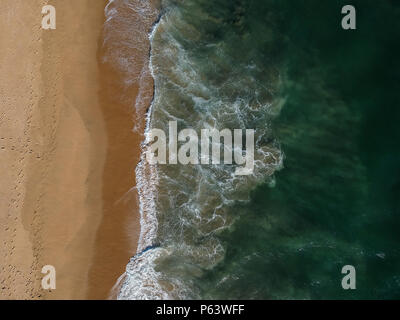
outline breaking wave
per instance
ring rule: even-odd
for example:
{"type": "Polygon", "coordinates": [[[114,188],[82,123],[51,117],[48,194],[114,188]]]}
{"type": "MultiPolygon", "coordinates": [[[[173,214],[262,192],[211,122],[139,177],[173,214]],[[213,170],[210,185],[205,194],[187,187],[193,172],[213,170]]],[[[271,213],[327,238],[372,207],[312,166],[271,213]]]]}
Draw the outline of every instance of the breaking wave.
{"type": "MultiPolygon", "coordinates": [[[[275,94],[279,86],[279,73],[271,71],[267,81],[259,82],[256,62],[240,61],[236,64],[229,49],[221,39],[210,40],[207,30],[200,30],[194,21],[187,18],[181,9],[180,2],[163,1],[162,15],[157,21],[155,12],[146,1],[111,0],[106,9],[107,20],[105,29],[110,37],[104,39],[122,48],[117,56],[105,53],[105,59],[112,59],[112,63],[125,75],[126,90],[130,90],[132,82],[140,85],[143,75],[150,73],[154,80],[154,96],[147,114],[145,134],[140,162],[136,169],[136,182],[140,200],[141,230],[137,253],[127,266],[118,297],[120,299],[194,299],[202,297],[196,280],[224,259],[225,249],[218,236],[224,230],[233,226],[237,217],[232,209],[235,203],[248,201],[250,192],[257,185],[264,182],[274,183],[273,173],[282,167],[283,156],[278,143],[274,138],[269,124],[282,105],[282,101],[276,100],[275,94]],[[255,129],[256,147],[254,174],[249,176],[235,176],[236,165],[150,165],[145,161],[150,138],[149,131],[154,127],[168,132],[168,121],[178,121],[178,129],[191,128],[198,132],[202,129],[255,129]],[[144,56],[142,42],[148,42],[148,38],[151,44],[150,58],[145,67],[138,63],[137,56],[144,56]],[[150,33],[145,23],[141,24],[139,19],[154,21],[150,33]]],[[[205,12],[198,12],[202,23],[212,22],[205,12]]],[[[149,91],[139,92],[138,99],[143,102],[142,95],[149,96],[149,91]]],[[[140,107],[135,101],[136,110],[140,107]]]]}

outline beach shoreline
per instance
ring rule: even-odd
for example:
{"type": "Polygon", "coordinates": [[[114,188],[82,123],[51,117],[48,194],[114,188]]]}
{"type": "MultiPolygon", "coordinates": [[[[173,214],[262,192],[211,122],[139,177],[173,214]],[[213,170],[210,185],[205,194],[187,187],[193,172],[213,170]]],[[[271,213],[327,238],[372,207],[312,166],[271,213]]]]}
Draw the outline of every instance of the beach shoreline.
{"type": "MultiPolygon", "coordinates": [[[[50,1],[57,11],[57,30],[45,30],[41,29],[42,9],[49,1],[33,0],[28,3],[22,0],[5,0],[0,22],[1,29],[10,31],[1,33],[0,42],[5,49],[0,53],[1,67],[0,147],[2,186],[1,184],[0,222],[5,231],[0,233],[1,248],[0,253],[1,299],[108,299],[111,290],[135,252],[140,231],[137,193],[135,189],[135,168],[139,160],[145,120],[145,110],[135,114],[132,101],[121,99],[121,76],[102,62],[103,39],[104,9],[108,1],[90,0],[50,1]],[[42,268],[46,264],[56,268],[56,289],[50,291],[41,289],[42,268]]],[[[148,78],[145,82],[148,97],[152,96],[152,79],[148,78]]],[[[137,84],[136,89],[129,93],[133,100],[140,92],[137,84]]],[[[146,97],[141,103],[145,106],[149,101],[146,97]]],[[[141,60],[146,63],[148,56],[141,60]]]]}
{"type": "MultiPolygon", "coordinates": [[[[103,211],[102,220],[97,234],[94,259],[89,275],[89,284],[88,299],[116,299],[120,280],[131,257],[135,255],[141,230],[140,221],[139,199],[136,187],[136,168],[140,160],[146,120],[146,113],[153,97],[153,79],[149,70],[149,57],[150,45],[148,34],[156,14],[155,4],[145,5],[146,12],[129,10],[124,2],[116,1],[106,7],[106,21],[102,35],[102,43],[99,47],[98,57],[100,74],[100,98],[102,111],[106,122],[106,131],[109,138],[106,160],[103,176],[103,211]],[[125,61],[121,66],[120,60],[125,61]],[[129,50],[132,46],[136,50],[129,50]]],[[[132,5],[140,5],[132,0],[132,5]]]]}

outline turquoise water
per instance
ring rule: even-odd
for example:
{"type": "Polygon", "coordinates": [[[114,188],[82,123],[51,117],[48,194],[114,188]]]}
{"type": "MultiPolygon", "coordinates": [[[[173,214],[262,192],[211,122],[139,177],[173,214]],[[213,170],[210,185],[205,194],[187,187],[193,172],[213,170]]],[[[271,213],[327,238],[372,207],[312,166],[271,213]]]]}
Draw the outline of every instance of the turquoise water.
{"type": "MultiPolygon", "coordinates": [[[[145,253],[141,265],[151,266],[159,292],[143,290],[143,282],[128,281],[122,297],[240,299],[379,299],[400,298],[400,134],[398,41],[400,34],[400,4],[396,1],[350,1],[357,9],[357,30],[344,31],[341,27],[341,9],[349,1],[293,0],[189,0],[163,2],[163,16],[152,37],[152,64],[156,91],[151,113],[150,127],[166,129],[169,120],[177,120],[179,128],[252,128],[256,130],[257,150],[255,176],[232,178],[232,168],[225,166],[158,166],[157,196],[153,200],[158,229],[152,241],[160,246],[145,253]],[[353,265],[356,270],[357,290],[343,290],[341,269],[344,265],[353,265]]],[[[135,270],[139,262],[133,260],[130,269],[135,270]]]]}

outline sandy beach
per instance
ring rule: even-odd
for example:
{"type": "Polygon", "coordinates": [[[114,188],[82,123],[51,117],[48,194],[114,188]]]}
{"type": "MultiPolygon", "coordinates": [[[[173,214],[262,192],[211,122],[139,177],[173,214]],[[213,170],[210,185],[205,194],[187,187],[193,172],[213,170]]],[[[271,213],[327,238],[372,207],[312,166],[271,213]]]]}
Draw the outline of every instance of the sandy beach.
{"type": "MultiPolygon", "coordinates": [[[[140,229],[134,170],[140,156],[144,117],[135,117],[139,130],[133,131],[132,105],[129,100],[119,101],[116,97],[120,94],[119,75],[101,62],[105,0],[55,0],[51,1],[33,0],[3,0],[0,15],[0,141],[0,244],[0,299],[106,299],[118,278],[123,272],[130,257],[134,254],[140,229]],[[57,30],[45,30],[41,29],[42,7],[48,3],[57,9],[57,30]],[[41,288],[41,270],[44,265],[55,266],[57,289],[50,292],[41,288]]],[[[138,93],[138,89],[131,92],[132,100],[138,93]]],[[[151,79],[147,79],[148,87],[152,87],[151,79]]]]}

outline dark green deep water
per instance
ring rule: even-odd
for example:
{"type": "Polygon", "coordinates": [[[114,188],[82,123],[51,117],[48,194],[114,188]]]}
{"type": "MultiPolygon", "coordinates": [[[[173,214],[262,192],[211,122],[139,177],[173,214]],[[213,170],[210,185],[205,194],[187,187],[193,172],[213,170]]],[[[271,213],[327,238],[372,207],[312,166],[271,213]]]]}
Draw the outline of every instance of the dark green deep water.
{"type": "Polygon", "coordinates": [[[229,210],[238,219],[233,226],[218,236],[223,242],[226,252],[224,260],[200,278],[197,282],[203,298],[256,299],[317,299],[400,298],[400,67],[399,56],[400,24],[400,2],[385,0],[376,1],[298,0],[195,0],[175,3],[202,34],[203,40],[223,41],[234,65],[253,60],[259,69],[256,78],[260,81],[270,81],[270,77],[264,74],[273,68],[279,72],[281,80],[278,96],[287,99],[281,111],[272,121],[274,135],[285,155],[284,166],[276,175],[276,184],[273,188],[267,184],[257,186],[251,193],[251,202],[234,204],[229,210]],[[347,4],[355,5],[357,12],[357,30],[344,31],[341,27],[341,7],[347,4]],[[341,286],[341,268],[348,263],[356,268],[357,290],[343,290],[341,286]],[[209,15],[216,21],[202,26],[202,17],[201,13],[209,15]]]}

